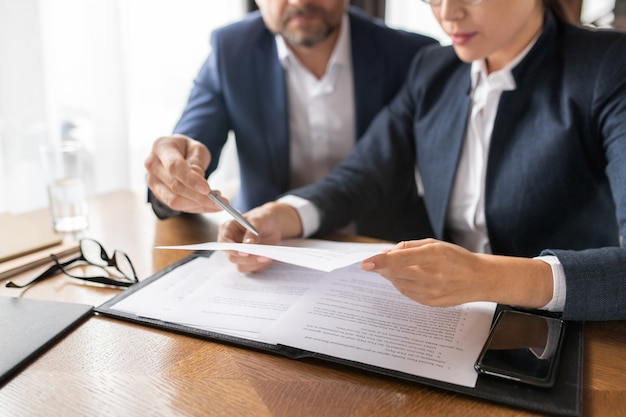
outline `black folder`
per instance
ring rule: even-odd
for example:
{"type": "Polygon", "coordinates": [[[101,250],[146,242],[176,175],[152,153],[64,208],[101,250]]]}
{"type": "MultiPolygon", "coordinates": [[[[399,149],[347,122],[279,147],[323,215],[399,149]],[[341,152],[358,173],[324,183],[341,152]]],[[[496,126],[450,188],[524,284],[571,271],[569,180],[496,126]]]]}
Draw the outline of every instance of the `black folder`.
{"type": "Polygon", "coordinates": [[[93,306],[81,304],[37,300],[33,299],[9,297],[0,297],[0,385],[4,384],[11,377],[31,361],[90,315],[93,310],[93,306]]]}
{"type": "MultiPolygon", "coordinates": [[[[94,310],[98,313],[111,317],[201,338],[274,353],[295,359],[315,358],[350,366],[372,372],[402,379],[515,407],[554,415],[579,417],[582,412],[583,331],[583,324],[578,322],[567,322],[555,385],[550,388],[539,388],[480,374],[475,388],[471,388],[426,378],[321,354],[281,345],[274,345],[167,322],[143,317],[111,309],[119,301],[183,264],[199,256],[210,256],[205,252],[197,252],[131,287],[94,310]]],[[[498,306],[500,310],[508,307],[498,306]]]]}

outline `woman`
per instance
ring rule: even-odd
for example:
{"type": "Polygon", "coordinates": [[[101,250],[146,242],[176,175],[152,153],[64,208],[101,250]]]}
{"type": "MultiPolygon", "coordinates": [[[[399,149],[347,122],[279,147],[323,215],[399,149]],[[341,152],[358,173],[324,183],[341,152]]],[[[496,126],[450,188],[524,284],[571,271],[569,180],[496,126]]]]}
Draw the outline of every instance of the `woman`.
{"type": "MultiPolygon", "coordinates": [[[[296,203],[277,201],[252,210],[247,216],[261,233],[261,243],[275,243],[281,238],[333,231],[367,209],[370,202],[385,200],[394,205],[393,178],[412,174],[416,165],[421,174],[427,211],[436,239],[402,242],[388,252],[366,259],[361,268],[384,275],[404,294],[425,305],[448,306],[478,300],[563,312],[564,319],[581,320],[626,319],[626,249],[620,247],[620,239],[626,232],[626,34],[594,31],[565,24],[555,2],[492,0],[430,0],[432,11],[452,41],[452,47],[433,47],[417,54],[402,92],[377,116],[354,153],[320,183],[294,191],[296,203]]],[[[230,258],[243,272],[265,268],[268,260],[231,252],[230,258]]],[[[231,222],[220,230],[220,240],[257,241],[239,226],[231,222]]]]}

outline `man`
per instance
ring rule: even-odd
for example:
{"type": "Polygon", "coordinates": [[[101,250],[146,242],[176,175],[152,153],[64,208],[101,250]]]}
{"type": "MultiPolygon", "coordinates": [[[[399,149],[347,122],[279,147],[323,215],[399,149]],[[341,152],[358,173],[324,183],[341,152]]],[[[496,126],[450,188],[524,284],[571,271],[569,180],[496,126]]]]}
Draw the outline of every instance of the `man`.
{"type": "MultiPolygon", "coordinates": [[[[196,213],[220,210],[208,197],[210,189],[205,179],[217,166],[222,148],[230,130],[234,131],[240,167],[241,188],[233,204],[242,211],[275,199],[292,188],[312,183],[321,178],[353,149],[356,139],[362,135],[372,119],[392,98],[403,83],[412,58],[420,48],[435,43],[434,39],[388,28],[348,5],[347,0],[257,0],[260,11],[251,14],[241,21],[216,31],[212,38],[212,52],[197,77],[186,107],[172,135],[157,139],[145,164],[148,174],[149,198],[157,215],[162,218],[182,212],[196,213]]],[[[356,233],[393,240],[429,235],[430,229],[413,180],[401,179],[401,199],[407,203],[400,207],[388,207],[383,201],[356,221],[356,233]]]]}

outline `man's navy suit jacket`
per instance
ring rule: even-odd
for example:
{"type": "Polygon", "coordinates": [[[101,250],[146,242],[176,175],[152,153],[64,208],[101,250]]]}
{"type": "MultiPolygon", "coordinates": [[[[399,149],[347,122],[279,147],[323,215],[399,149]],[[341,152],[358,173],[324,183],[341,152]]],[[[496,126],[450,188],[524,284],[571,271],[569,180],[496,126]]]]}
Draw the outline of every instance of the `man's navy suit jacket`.
{"type": "MultiPolygon", "coordinates": [[[[238,209],[245,211],[273,200],[290,189],[289,134],[289,111],[284,70],[278,58],[274,36],[266,27],[259,13],[255,12],[238,22],[215,31],[212,37],[212,52],[197,76],[186,107],[174,131],[203,142],[213,154],[207,175],[216,169],[222,148],[227,139],[228,132],[232,130],[235,136],[240,169],[240,192],[233,202],[238,209]]],[[[352,6],[349,11],[354,79],[355,124],[356,140],[364,133],[372,119],[395,95],[404,83],[413,56],[422,47],[436,43],[433,39],[413,33],[390,29],[352,6]]],[[[430,235],[430,229],[413,179],[398,179],[397,197],[406,203],[401,207],[388,205],[383,200],[360,216],[357,222],[357,233],[392,240],[430,235]]]]}
{"type": "MultiPolygon", "coordinates": [[[[626,237],[626,34],[607,31],[593,31],[568,25],[548,14],[543,32],[528,54],[512,71],[517,87],[501,95],[489,149],[485,188],[485,216],[492,250],[494,254],[530,257],[546,254],[556,255],[563,266],[566,277],[566,302],[563,318],[579,320],[626,319],[626,249],[620,246],[619,236],[626,237]]],[[[471,103],[470,65],[459,60],[451,47],[426,48],[416,56],[405,87],[383,112],[375,119],[355,150],[327,177],[318,183],[292,192],[313,202],[322,212],[322,233],[345,224],[359,209],[387,194],[395,185],[395,178],[412,175],[416,164],[423,179],[425,203],[435,237],[446,240],[446,216],[458,162],[463,146],[471,103]]]]}

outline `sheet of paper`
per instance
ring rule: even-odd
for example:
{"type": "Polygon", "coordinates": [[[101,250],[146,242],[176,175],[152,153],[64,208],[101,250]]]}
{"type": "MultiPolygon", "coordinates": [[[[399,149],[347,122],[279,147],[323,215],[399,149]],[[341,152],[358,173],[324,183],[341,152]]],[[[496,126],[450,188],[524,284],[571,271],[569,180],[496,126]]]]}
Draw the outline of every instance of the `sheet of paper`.
{"type": "Polygon", "coordinates": [[[373,273],[367,273],[354,266],[331,273],[334,277],[323,280],[277,322],[260,335],[261,339],[341,358],[469,387],[475,387],[477,376],[473,366],[488,335],[496,305],[492,303],[472,303],[451,308],[432,308],[418,304],[399,293],[388,281],[373,273]]]}
{"type": "MultiPolygon", "coordinates": [[[[208,258],[198,258],[184,264],[165,274],[156,281],[116,303],[113,309],[159,320],[165,320],[168,313],[176,310],[186,298],[196,292],[207,280],[210,275],[219,275],[226,264],[218,262],[210,262],[208,258]],[[202,271],[213,271],[211,274],[202,271]]],[[[216,257],[215,261],[219,261],[216,257]]]]}
{"type": "MultiPolygon", "coordinates": [[[[400,294],[388,281],[378,274],[362,271],[358,264],[328,272],[277,262],[263,272],[250,274],[239,273],[223,252],[216,252],[208,257],[199,257],[173,270],[114,305],[112,309],[128,312],[136,315],[272,344],[280,344],[464,386],[475,386],[477,374],[472,367],[486,339],[495,309],[495,303],[474,303],[452,308],[433,308],[422,306],[400,294]]],[[[328,247],[321,243],[321,248],[337,249],[333,241],[328,247]]]]}
{"type": "Polygon", "coordinates": [[[388,248],[393,245],[387,244],[355,243],[345,242],[327,242],[328,246],[319,240],[303,239],[286,240],[280,245],[272,245],[250,244],[219,242],[209,242],[201,244],[178,246],[166,246],[156,247],[160,249],[206,250],[217,251],[232,250],[260,256],[291,264],[328,272],[359,262],[368,257],[380,252],[383,248],[388,248]]]}
{"type": "Polygon", "coordinates": [[[170,272],[150,285],[115,304],[113,309],[160,320],[243,337],[253,338],[279,317],[325,275],[314,270],[287,264],[276,264],[264,271],[252,274],[242,274],[229,262],[223,252],[216,252],[209,258],[199,257],[170,272]]]}

